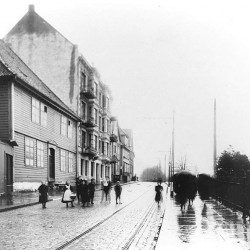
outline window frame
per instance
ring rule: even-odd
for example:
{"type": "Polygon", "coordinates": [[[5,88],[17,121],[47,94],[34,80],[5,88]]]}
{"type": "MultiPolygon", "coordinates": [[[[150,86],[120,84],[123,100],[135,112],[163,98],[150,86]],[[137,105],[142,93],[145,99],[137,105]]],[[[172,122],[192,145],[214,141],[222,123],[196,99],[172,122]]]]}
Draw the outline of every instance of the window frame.
{"type": "Polygon", "coordinates": [[[35,140],[31,138],[27,137],[25,137],[25,166],[32,167],[33,167],[35,166],[34,162],[35,164],[35,140]],[[32,143],[32,147],[31,145],[32,143]],[[32,165],[31,163],[32,161],[32,165]]]}
{"type": "Polygon", "coordinates": [[[37,141],[37,148],[36,146],[37,152],[36,150],[37,156],[37,167],[42,168],[44,168],[44,154],[45,156],[44,152],[45,150],[44,143],[38,140],[37,141]]]}
{"type": "Polygon", "coordinates": [[[62,172],[66,172],[66,150],[60,149],[60,171],[62,172]]]}

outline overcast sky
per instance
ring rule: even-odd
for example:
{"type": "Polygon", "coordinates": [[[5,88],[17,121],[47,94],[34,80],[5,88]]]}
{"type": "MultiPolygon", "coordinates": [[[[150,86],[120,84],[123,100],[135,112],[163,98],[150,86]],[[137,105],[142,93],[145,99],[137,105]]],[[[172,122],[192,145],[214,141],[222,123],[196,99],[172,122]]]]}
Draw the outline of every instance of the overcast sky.
{"type": "Polygon", "coordinates": [[[135,165],[135,172],[140,173],[143,168],[154,165],[161,159],[163,165],[164,153],[168,159],[171,138],[173,109],[175,112],[175,161],[179,162],[186,157],[188,166],[192,171],[196,168],[199,173],[212,173],[213,165],[213,101],[217,98],[217,145],[218,155],[230,145],[235,149],[250,156],[250,1],[239,0],[235,1],[154,0],[104,0],[76,0],[72,1],[58,0],[29,1],[23,0],[9,0],[1,3],[0,28],[0,37],[4,37],[28,10],[28,4],[34,4],[36,12],[73,43],[78,45],[79,49],[89,63],[97,67],[104,82],[110,86],[114,100],[113,105],[113,115],[117,116],[121,127],[133,129],[134,137],[135,165]]]}

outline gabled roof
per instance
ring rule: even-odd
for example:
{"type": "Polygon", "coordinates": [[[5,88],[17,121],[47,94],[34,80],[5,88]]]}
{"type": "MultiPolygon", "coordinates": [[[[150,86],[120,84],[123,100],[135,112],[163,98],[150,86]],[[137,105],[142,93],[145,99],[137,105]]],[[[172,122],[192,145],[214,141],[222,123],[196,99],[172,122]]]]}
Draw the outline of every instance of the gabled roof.
{"type": "Polygon", "coordinates": [[[35,90],[37,94],[41,95],[56,106],[58,106],[68,113],[72,115],[77,119],[80,119],[75,113],[56,96],[49,88],[46,84],[42,82],[38,76],[10,49],[4,41],[0,39],[0,77],[9,76],[17,77],[19,79],[31,90],[35,90]]]}
{"type": "Polygon", "coordinates": [[[70,43],[73,45],[72,43],[59,32],[53,27],[45,20],[35,12],[35,10],[34,5],[29,5],[29,10],[9,32],[6,37],[13,35],[24,34],[35,34],[39,35],[52,33],[53,34],[57,33],[59,34],[70,43]]]}

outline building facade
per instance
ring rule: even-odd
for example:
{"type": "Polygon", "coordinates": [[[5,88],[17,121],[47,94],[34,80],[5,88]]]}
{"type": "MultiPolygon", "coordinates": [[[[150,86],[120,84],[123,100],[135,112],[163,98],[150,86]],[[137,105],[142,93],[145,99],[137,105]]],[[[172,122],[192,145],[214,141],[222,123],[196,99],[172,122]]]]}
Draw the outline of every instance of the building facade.
{"type": "Polygon", "coordinates": [[[75,181],[77,165],[77,151],[78,141],[77,128],[81,119],[60,100],[30,69],[1,39],[0,42],[0,91],[1,95],[0,102],[0,156],[1,160],[0,165],[1,176],[0,183],[0,193],[13,190],[33,190],[37,188],[42,180],[48,180],[51,184],[63,183],[67,180],[75,181]]]}
{"type": "Polygon", "coordinates": [[[24,16],[9,32],[4,39],[18,56],[19,55],[22,59],[59,98],[82,119],[78,127],[79,141],[78,139],[77,167],[77,175],[87,179],[94,178],[99,184],[102,177],[108,176],[112,179],[113,172],[112,167],[114,163],[112,160],[115,148],[111,135],[111,105],[112,97],[108,86],[103,83],[96,68],[91,66],[79,51],[77,46],[71,42],[36,13],[33,5],[30,5],[28,11],[24,16]]]}

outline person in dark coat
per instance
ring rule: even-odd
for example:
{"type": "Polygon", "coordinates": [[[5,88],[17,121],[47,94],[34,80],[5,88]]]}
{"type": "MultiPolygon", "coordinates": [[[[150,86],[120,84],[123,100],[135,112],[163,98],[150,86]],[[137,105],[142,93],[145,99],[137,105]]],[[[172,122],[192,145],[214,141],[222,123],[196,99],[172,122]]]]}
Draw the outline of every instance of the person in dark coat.
{"type": "Polygon", "coordinates": [[[93,202],[95,190],[95,180],[96,179],[92,178],[90,183],[88,185],[89,197],[89,201],[90,199],[91,204],[95,204],[93,202]]]}
{"type": "Polygon", "coordinates": [[[155,188],[156,195],[155,196],[155,200],[158,204],[159,207],[160,205],[161,200],[162,202],[162,196],[163,186],[162,188],[161,183],[159,180],[157,183],[157,187],[156,185],[155,188]]]}
{"type": "Polygon", "coordinates": [[[110,201],[108,202],[111,203],[111,198],[110,194],[112,186],[111,182],[108,176],[106,176],[106,181],[104,183],[104,190],[106,201],[110,201]]]}
{"type": "Polygon", "coordinates": [[[83,180],[82,184],[81,185],[81,194],[82,206],[85,207],[87,203],[87,206],[89,206],[89,192],[87,180],[83,180]]]}
{"type": "Polygon", "coordinates": [[[116,204],[118,204],[118,198],[119,200],[119,204],[122,204],[121,200],[121,196],[122,188],[120,184],[120,181],[117,181],[115,187],[114,187],[116,198],[116,204]]]}
{"type": "Polygon", "coordinates": [[[45,183],[45,181],[42,181],[42,182],[38,189],[39,193],[39,202],[42,203],[42,208],[46,208],[46,204],[48,197],[48,187],[45,183]]]}
{"type": "Polygon", "coordinates": [[[81,189],[82,180],[81,177],[78,177],[76,180],[76,193],[78,201],[78,203],[80,203],[81,189]]]}

